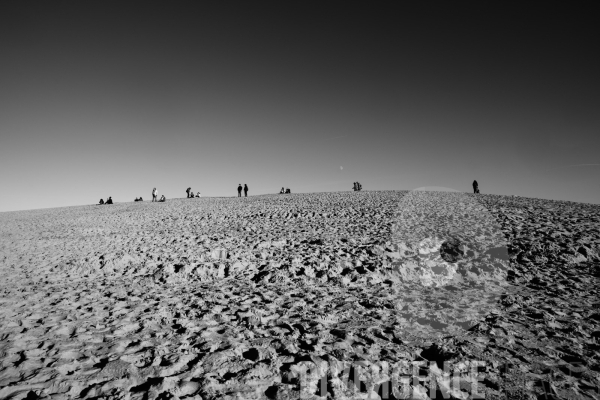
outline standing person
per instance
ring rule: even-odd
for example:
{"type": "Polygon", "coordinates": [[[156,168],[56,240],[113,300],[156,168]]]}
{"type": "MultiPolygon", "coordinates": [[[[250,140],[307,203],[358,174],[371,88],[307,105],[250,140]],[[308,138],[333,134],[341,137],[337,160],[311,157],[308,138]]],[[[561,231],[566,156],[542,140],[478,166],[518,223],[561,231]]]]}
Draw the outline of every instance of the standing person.
{"type": "Polygon", "coordinates": [[[244,193],[245,197],[247,197],[248,189],[249,191],[247,184],[244,184],[244,193]]]}
{"type": "MultiPolygon", "coordinates": [[[[190,197],[191,188],[189,186],[186,190],[187,198],[191,198],[190,197]]],[[[193,195],[192,196],[193,198],[193,195]]]]}
{"type": "Polygon", "coordinates": [[[475,180],[474,180],[472,185],[473,187],[474,193],[479,193],[478,184],[479,183],[475,180]]]}
{"type": "Polygon", "coordinates": [[[153,188],[152,195],[152,202],[158,201],[157,200],[157,189],[155,188],[153,188]]]}
{"type": "Polygon", "coordinates": [[[237,189],[238,193],[238,197],[241,197],[242,188],[241,184],[239,184],[237,189]]]}

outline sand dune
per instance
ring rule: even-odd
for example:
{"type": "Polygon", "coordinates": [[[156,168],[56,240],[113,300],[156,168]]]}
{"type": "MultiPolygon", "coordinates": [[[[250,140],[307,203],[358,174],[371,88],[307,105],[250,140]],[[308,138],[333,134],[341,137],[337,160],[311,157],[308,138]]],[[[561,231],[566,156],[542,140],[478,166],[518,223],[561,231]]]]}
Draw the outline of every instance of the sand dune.
{"type": "Polygon", "coordinates": [[[293,398],[326,395],[333,398],[403,397],[435,397],[432,384],[454,398],[472,398],[477,390],[488,398],[534,398],[545,393],[560,398],[600,398],[599,295],[600,206],[503,196],[389,191],[256,196],[248,198],[218,198],[174,199],[164,203],[129,203],[4,213],[0,217],[0,398],[88,399],[251,398],[293,398]],[[425,361],[413,378],[413,362],[425,361]],[[401,376],[411,377],[403,387],[401,376]],[[486,362],[477,369],[475,361],[486,362]]]}

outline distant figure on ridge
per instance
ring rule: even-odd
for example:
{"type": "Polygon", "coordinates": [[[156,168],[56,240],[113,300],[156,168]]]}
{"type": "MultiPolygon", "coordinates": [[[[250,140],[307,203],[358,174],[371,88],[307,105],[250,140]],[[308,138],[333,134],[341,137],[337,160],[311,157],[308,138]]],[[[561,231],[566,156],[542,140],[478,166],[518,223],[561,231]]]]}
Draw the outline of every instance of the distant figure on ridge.
{"type": "Polygon", "coordinates": [[[189,186],[186,190],[187,198],[194,197],[193,194],[192,190],[189,186]],[[191,196],[190,193],[190,192],[192,192],[191,196]]]}
{"type": "Polygon", "coordinates": [[[241,197],[242,187],[240,183],[237,189],[238,193],[238,197],[241,197]]]}
{"type": "Polygon", "coordinates": [[[282,187],[279,193],[282,194],[286,193],[285,192],[285,191],[284,187],[282,187]]]}
{"type": "Polygon", "coordinates": [[[107,200],[105,204],[113,204],[112,198],[110,195],[109,198],[107,200]]]}
{"type": "Polygon", "coordinates": [[[143,199],[140,195],[139,201],[143,201],[143,199]]]}
{"type": "Polygon", "coordinates": [[[244,184],[244,193],[245,197],[247,197],[248,189],[249,191],[247,184],[244,184]]]}
{"type": "Polygon", "coordinates": [[[201,196],[201,194],[202,193],[198,192],[197,191],[196,198],[200,198],[201,196]]]}
{"type": "Polygon", "coordinates": [[[99,202],[99,205],[104,205],[104,200],[101,198],[99,202]]]}
{"type": "Polygon", "coordinates": [[[287,194],[291,194],[291,191],[288,187],[285,192],[287,194]]]}
{"type": "Polygon", "coordinates": [[[474,193],[479,193],[478,182],[475,180],[474,180],[472,185],[473,187],[474,193]]]}
{"type": "Polygon", "coordinates": [[[166,200],[165,196],[163,194],[158,202],[165,202],[166,200]]]}
{"type": "Polygon", "coordinates": [[[152,195],[152,202],[158,201],[157,200],[157,189],[155,188],[153,188],[152,195]]]}
{"type": "Polygon", "coordinates": [[[134,201],[134,202],[138,202],[140,200],[136,197],[134,201]]]}

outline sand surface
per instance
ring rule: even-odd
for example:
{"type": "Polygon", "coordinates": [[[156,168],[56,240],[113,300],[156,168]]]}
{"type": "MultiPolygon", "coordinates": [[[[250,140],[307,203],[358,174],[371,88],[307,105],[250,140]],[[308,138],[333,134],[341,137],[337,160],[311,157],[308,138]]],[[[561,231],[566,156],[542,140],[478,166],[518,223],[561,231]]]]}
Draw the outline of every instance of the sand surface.
{"type": "Polygon", "coordinates": [[[480,393],[487,398],[571,398],[600,399],[600,206],[503,196],[389,191],[256,196],[248,198],[202,198],[14,212],[0,215],[0,399],[114,399],[319,398],[435,398],[436,394],[465,399],[480,393]]]}

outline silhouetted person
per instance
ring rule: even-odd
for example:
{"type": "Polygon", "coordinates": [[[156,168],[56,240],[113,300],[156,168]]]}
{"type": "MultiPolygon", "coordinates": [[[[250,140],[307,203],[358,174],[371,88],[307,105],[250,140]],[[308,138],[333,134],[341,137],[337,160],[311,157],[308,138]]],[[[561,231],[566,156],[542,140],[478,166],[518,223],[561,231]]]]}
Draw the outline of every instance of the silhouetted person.
{"type": "Polygon", "coordinates": [[[143,201],[143,198],[141,197],[140,196],[139,201],[143,201]]]}
{"type": "Polygon", "coordinates": [[[478,182],[475,180],[474,180],[472,185],[473,187],[474,193],[479,193],[478,182]]]}
{"type": "Polygon", "coordinates": [[[357,182],[354,182],[353,185],[353,190],[356,191],[358,190],[357,186],[357,182]]]}
{"type": "Polygon", "coordinates": [[[237,189],[238,193],[238,197],[241,197],[242,187],[240,183],[237,189]]]}
{"type": "Polygon", "coordinates": [[[362,186],[358,181],[357,183],[357,187],[358,191],[361,191],[362,190],[362,186]]]}
{"type": "Polygon", "coordinates": [[[105,204],[113,204],[112,197],[108,196],[110,197],[108,198],[105,204]]]}
{"type": "Polygon", "coordinates": [[[247,184],[244,184],[244,193],[245,197],[247,197],[248,189],[249,191],[247,184]]]}
{"type": "Polygon", "coordinates": [[[99,205],[104,205],[104,200],[101,198],[99,202],[99,205]]]}
{"type": "Polygon", "coordinates": [[[291,191],[288,187],[285,192],[287,194],[291,194],[291,191]]]}
{"type": "Polygon", "coordinates": [[[136,197],[134,201],[134,202],[138,202],[140,200],[136,197]]]}
{"type": "Polygon", "coordinates": [[[157,200],[157,189],[155,188],[153,188],[152,195],[152,202],[158,201],[157,200]]]}
{"type": "Polygon", "coordinates": [[[198,192],[197,191],[196,198],[200,198],[201,196],[201,194],[202,193],[198,192]]]}
{"type": "Polygon", "coordinates": [[[166,200],[165,196],[163,195],[162,195],[159,201],[160,202],[165,202],[166,200]]]}
{"type": "Polygon", "coordinates": [[[193,191],[191,196],[190,197],[190,193],[192,190],[189,186],[186,190],[187,198],[193,197],[193,191]]]}
{"type": "Polygon", "coordinates": [[[286,193],[285,192],[285,191],[284,187],[282,187],[279,193],[282,194],[286,193]]]}

